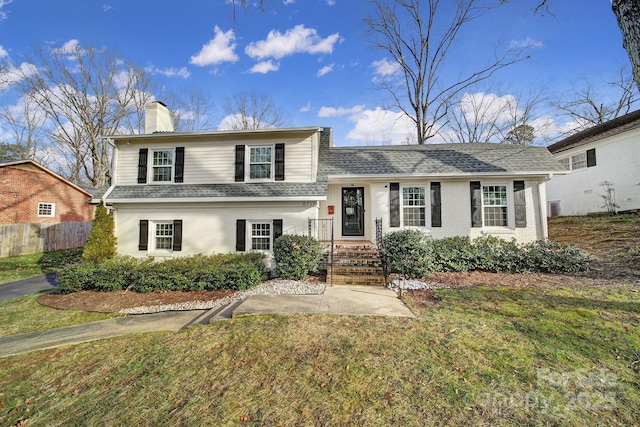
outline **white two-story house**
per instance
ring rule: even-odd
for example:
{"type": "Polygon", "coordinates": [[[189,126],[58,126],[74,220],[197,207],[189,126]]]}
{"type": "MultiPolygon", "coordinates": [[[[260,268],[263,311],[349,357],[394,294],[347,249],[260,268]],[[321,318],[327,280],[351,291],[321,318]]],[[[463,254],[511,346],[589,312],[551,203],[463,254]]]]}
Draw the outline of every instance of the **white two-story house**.
{"type": "Polygon", "coordinates": [[[272,251],[274,240],[283,234],[307,234],[310,220],[333,219],[334,240],[376,240],[376,218],[384,233],[408,227],[420,229],[432,237],[493,235],[524,242],[547,238],[545,182],[555,173],[567,173],[546,148],[491,144],[459,144],[334,148],[330,129],[319,127],[178,133],[173,132],[170,112],[159,102],[147,107],[146,134],[108,137],[114,147],[112,183],[99,200],[113,207],[119,254],[136,256],[153,256],[157,258],[242,251],[272,251]]]}
{"type": "Polygon", "coordinates": [[[547,185],[550,216],[565,215],[582,215],[593,213],[607,212],[607,205],[604,197],[608,188],[612,189],[610,196],[617,206],[616,211],[633,211],[640,210],[640,144],[640,110],[639,110],[579,132],[549,146],[549,150],[570,174],[554,178],[547,185]]]}

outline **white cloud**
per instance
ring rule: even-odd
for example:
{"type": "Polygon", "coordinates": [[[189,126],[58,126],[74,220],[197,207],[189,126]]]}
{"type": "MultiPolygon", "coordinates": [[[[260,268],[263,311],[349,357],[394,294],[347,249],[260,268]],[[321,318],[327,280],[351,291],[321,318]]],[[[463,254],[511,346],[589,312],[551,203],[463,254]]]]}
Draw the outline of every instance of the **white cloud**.
{"type": "Polygon", "coordinates": [[[190,58],[190,63],[199,66],[216,65],[225,62],[237,62],[239,58],[234,51],[236,46],[235,41],[236,38],[233,29],[224,32],[217,26],[215,26],[214,31],[215,35],[213,39],[203,46],[201,50],[190,58]]]}
{"type": "Polygon", "coordinates": [[[295,3],[295,0],[283,0],[283,4],[288,5],[295,3]]]}
{"type": "Polygon", "coordinates": [[[461,99],[457,107],[469,121],[477,121],[481,123],[503,123],[511,119],[515,116],[519,115],[518,107],[518,103],[515,97],[509,94],[501,96],[491,93],[478,92],[473,94],[465,93],[461,99]]]}
{"type": "Polygon", "coordinates": [[[4,11],[2,9],[11,3],[12,3],[13,0],[0,0],[0,20],[6,19],[7,17],[7,13],[4,11]]]}
{"type": "Polygon", "coordinates": [[[400,64],[396,62],[389,62],[386,57],[381,60],[372,62],[371,66],[374,68],[374,74],[376,75],[373,80],[378,81],[387,77],[396,75],[400,72],[401,68],[400,64]]]}
{"type": "Polygon", "coordinates": [[[329,107],[321,107],[318,113],[318,117],[333,117],[358,114],[364,110],[364,105],[357,105],[351,108],[337,107],[339,108],[329,107]]]}
{"type": "Polygon", "coordinates": [[[250,69],[249,70],[250,73],[256,73],[265,74],[272,71],[278,71],[279,69],[279,63],[275,63],[270,60],[266,60],[268,61],[262,61],[256,64],[250,69]]]}
{"type": "Polygon", "coordinates": [[[103,6],[102,7],[104,12],[108,12],[115,9],[114,7],[108,4],[103,4],[103,6]]]}
{"type": "Polygon", "coordinates": [[[331,64],[321,68],[317,73],[317,77],[321,77],[333,71],[334,65],[335,64],[331,64]]]}
{"type": "Polygon", "coordinates": [[[185,67],[179,69],[171,67],[164,69],[160,69],[151,65],[147,67],[144,70],[152,74],[158,74],[163,75],[169,77],[181,77],[185,79],[189,78],[191,74],[185,67]]]}
{"type": "Polygon", "coordinates": [[[327,5],[331,6],[335,5],[335,0],[325,0],[327,4],[327,5]]]}
{"type": "Polygon", "coordinates": [[[307,102],[307,104],[305,106],[301,107],[299,111],[305,113],[310,111],[311,110],[311,106],[310,102],[307,102]]]}
{"type": "Polygon", "coordinates": [[[79,40],[75,39],[71,39],[63,44],[62,47],[52,49],[52,52],[57,53],[68,54],[72,54],[79,53],[80,51],[80,47],[79,40]]]}
{"type": "Polygon", "coordinates": [[[318,54],[323,53],[332,53],[335,44],[339,41],[340,37],[338,33],[333,34],[325,38],[321,38],[315,29],[307,28],[303,25],[298,25],[293,28],[288,30],[283,34],[275,30],[270,31],[266,39],[251,43],[245,48],[246,54],[252,58],[261,60],[265,58],[269,58],[280,59],[284,57],[298,53],[318,54]]]}
{"type": "Polygon", "coordinates": [[[0,44],[0,59],[7,57],[8,57],[8,53],[0,44]]]}
{"type": "Polygon", "coordinates": [[[415,141],[415,124],[403,113],[386,110],[379,107],[374,110],[365,110],[350,117],[349,120],[355,123],[354,128],[347,134],[346,138],[352,140],[368,144],[377,143],[381,143],[400,144],[415,141]]]}
{"type": "Polygon", "coordinates": [[[535,40],[529,37],[528,37],[524,40],[512,40],[510,44],[511,49],[533,48],[540,48],[544,46],[544,43],[540,41],[535,40]]]}
{"type": "Polygon", "coordinates": [[[28,63],[23,63],[18,67],[11,66],[2,73],[0,73],[0,91],[5,90],[12,86],[14,84],[20,81],[25,77],[31,76],[37,73],[37,68],[35,65],[28,63]]]}

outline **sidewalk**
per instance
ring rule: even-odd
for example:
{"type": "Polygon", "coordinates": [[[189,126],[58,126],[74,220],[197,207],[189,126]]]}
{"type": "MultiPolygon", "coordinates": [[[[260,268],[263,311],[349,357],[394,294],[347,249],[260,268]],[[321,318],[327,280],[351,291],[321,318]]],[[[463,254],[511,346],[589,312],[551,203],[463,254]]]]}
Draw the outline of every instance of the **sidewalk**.
{"type": "Polygon", "coordinates": [[[208,310],[178,311],[139,315],[134,315],[48,330],[16,335],[0,337],[0,358],[33,351],[130,334],[161,331],[175,331],[192,326],[203,325],[216,321],[246,316],[282,313],[300,313],[402,317],[415,317],[391,289],[369,286],[337,286],[327,286],[323,295],[256,295],[249,297],[246,301],[208,310]]]}

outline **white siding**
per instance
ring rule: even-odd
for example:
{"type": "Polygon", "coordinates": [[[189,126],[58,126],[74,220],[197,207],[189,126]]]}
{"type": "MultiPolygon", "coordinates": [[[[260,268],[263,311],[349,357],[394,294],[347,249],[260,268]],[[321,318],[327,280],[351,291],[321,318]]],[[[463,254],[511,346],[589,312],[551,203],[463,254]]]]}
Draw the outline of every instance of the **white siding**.
{"type": "Polygon", "coordinates": [[[236,243],[236,219],[272,221],[274,219],[283,219],[283,234],[306,234],[308,230],[308,218],[316,218],[318,210],[316,205],[308,207],[302,202],[274,202],[272,203],[210,203],[178,204],[128,205],[115,205],[115,224],[117,240],[117,250],[119,254],[140,257],[151,255],[157,255],[138,250],[139,228],[139,220],[162,221],[170,221],[178,219],[183,221],[182,251],[173,253],[174,258],[192,255],[234,252],[236,243]]]}
{"type": "Polygon", "coordinates": [[[115,185],[137,185],[138,157],[140,148],[156,149],[165,148],[185,147],[184,184],[197,184],[230,183],[234,182],[235,172],[235,145],[273,145],[277,143],[285,143],[285,180],[289,182],[312,182],[315,178],[315,174],[313,146],[314,135],[296,138],[279,138],[273,136],[269,139],[248,138],[238,139],[212,140],[205,137],[191,138],[187,141],[181,140],[178,134],[175,139],[171,137],[169,142],[166,137],[161,140],[150,138],[146,140],[135,139],[133,143],[129,144],[121,141],[118,145],[118,155],[115,185]]]}
{"type": "Polygon", "coordinates": [[[560,202],[560,215],[580,215],[605,211],[603,198],[604,190],[600,184],[605,181],[615,184],[616,203],[620,206],[618,210],[627,210],[640,209],[640,165],[640,128],[555,154],[554,156],[559,159],[595,148],[596,154],[596,166],[578,169],[567,175],[554,177],[547,184],[547,201],[552,202],[560,202]]]}
{"type": "MultiPolygon", "coordinates": [[[[402,228],[390,228],[389,223],[390,212],[389,203],[389,182],[400,182],[400,192],[404,186],[424,186],[426,191],[426,205],[425,210],[426,226],[419,228],[435,239],[457,236],[467,236],[474,238],[486,235],[494,235],[508,240],[514,238],[519,242],[527,242],[546,238],[546,216],[541,215],[544,211],[544,199],[541,211],[540,189],[544,198],[544,183],[540,184],[533,180],[525,181],[525,194],[527,227],[515,228],[515,214],[513,190],[513,178],[480,180],[483,185],[503,185],[507,186],[508,208],[508,227],[488,227],[472,228],[471,223],[470,180],[433,180],[441,183],[441,204],[442,227],[431,227],[430,180],[419,181],[415,180],[391,180],[387,182],[376,182],[369,184],[354,183],[353,186],[363,186],[365,190],[365,235],[362,239],[375,240],[375,218],[383,218],[383,234],[402,228]]],[[[353,184],[329,184],[327,201],[320,203],[320,218],[334,218],[334,233],[336,240],[355,238],[341,236],[341,189],[353,184]],[[334,215],[327,214],[329,205],[334,205],[334,215]]]]}

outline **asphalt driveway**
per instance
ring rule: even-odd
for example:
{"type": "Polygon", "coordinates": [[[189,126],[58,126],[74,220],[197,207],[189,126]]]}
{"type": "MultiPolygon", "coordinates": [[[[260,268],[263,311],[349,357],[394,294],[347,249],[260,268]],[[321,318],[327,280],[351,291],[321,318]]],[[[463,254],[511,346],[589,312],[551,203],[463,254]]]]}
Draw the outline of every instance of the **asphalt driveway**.
{"type": "Polygon", "coordinates": [[[56,285],[56,276],[55,272],[50,274],[36,277],[0,285],[0,300],[6,300],[18,297],[37,292],[54,288],[56,285]]]}

